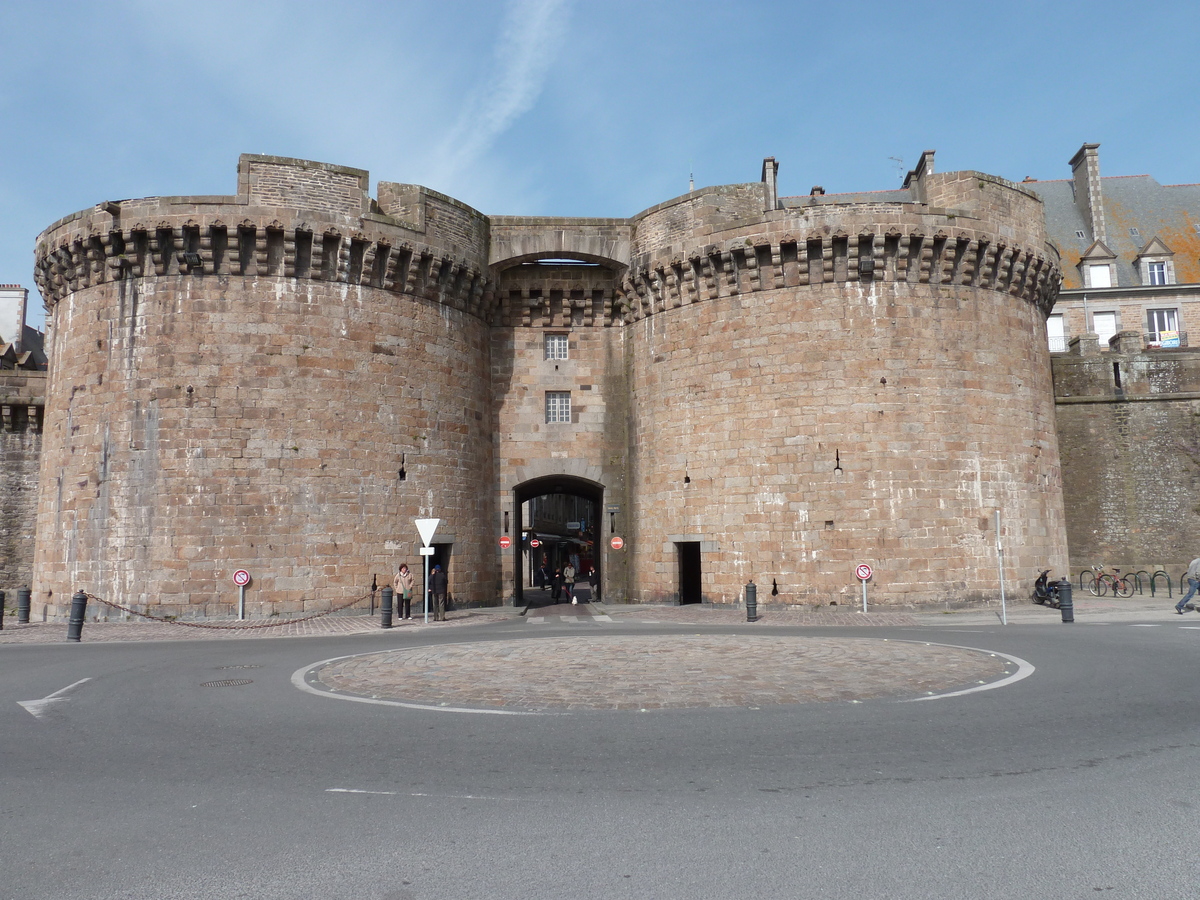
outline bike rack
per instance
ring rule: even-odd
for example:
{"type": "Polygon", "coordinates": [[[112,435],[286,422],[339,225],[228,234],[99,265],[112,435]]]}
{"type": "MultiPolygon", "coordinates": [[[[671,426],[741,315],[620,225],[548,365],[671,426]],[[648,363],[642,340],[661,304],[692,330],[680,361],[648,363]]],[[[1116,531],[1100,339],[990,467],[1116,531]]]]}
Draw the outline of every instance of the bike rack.
{"type": "Polygon", "coordinates": [[[1089,570],[1081,570],[1079,577],[1079,589],[1081,593],[1085,590],[1085,584],[1084,579],[1087,575],[1089,585],[1095,581],[1095,576],[1093,572],[1089,570]]]}
{"type": "Polygon", "coordinates": [[[1155,594],[1155,585],[1159,577],[1165,579],[1168,590],[1168,598],[1173,596],[1172,590],[1173,586],[1172,582],[1169,576],[1165,571],[1160,570],[1155,572],[1151,578],[1150,585],[1152,599],[1155,594]]]}
{"type": "Polygon", "coordinates": [[[1150,578],[1150,573],[1145,570],[1140,570],[1132,575],[1136,589],[1139,595],[1140,596],[1144,594],[1144,589],[1141,576],[1145,575],[1150,578]]]}

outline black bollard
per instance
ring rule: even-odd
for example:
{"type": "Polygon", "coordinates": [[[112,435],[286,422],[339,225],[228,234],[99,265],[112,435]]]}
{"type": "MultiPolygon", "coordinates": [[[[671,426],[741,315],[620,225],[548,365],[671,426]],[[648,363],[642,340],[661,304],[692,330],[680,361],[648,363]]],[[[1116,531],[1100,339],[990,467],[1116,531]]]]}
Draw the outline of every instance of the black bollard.
{"type": "Polygon", "coordinates": [[[17,608],[18,620],[18,624],[28,624],[30,619],[31,599],[31,589],[27,587],[18,590],[17,595],[18,603],[17,608]]]}
{"type": "Polygon", "coordinates": [[[393,627],[393,588],[389,587],[384,587],[381,592],[381,628],[389,629],[393,627]]]}
{"type": "Polygon", "coordinates": [[[757,621],[757,588],[754,582],[750,580],[745,587],[745,599],[747,622],[753,622],[757,621]]]}
{"type": "Polygon", "coordinates": [[[1071,582],[1065,578],[1058,583],[1058,603],[1061,613],[1063,623],[1073,623],[1074,619],[1072,590],[1071,582]]]}
{"type": "Polygon", "coordinates": [[[68,628],[67,641],[80,642],[86,612],[87,596],[83,591],[78,591],[73,595],[68,628]]]}
{"type": "Polygon", "coordinates": [[[3,630],[4,606],[6,595],[4,591],[0,589],[0,630],[3,630]]]}

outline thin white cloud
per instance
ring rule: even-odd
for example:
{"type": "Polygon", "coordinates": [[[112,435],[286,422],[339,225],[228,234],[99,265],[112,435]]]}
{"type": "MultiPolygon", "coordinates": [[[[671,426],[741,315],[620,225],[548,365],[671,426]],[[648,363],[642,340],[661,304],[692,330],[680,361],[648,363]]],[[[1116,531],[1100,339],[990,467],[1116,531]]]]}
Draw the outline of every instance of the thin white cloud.
{"type": "Polygon", "coordinates": [[[456,123],[442,143],[436,173],[437,183],[453,183],[491,148],[494,143],[509,127],[534,106],[561,46],[566,28],[567,0],[511,0],[508,7],[494,51],[493,68],[483,82],[485,86],[469,97],[456,123]]]}

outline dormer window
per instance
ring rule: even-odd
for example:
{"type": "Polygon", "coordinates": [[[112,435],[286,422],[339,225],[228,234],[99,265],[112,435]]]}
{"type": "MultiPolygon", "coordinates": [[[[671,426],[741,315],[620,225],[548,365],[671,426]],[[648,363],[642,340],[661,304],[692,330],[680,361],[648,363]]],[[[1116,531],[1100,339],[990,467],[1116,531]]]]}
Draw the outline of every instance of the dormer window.
{"type": "Polygon", "coordinates": [[[1097,288],[1108,288],[1112,286],[1111,271],[1111,267],[1105,263],[1100,265],[1090,265],[1085,268],[1088,274],[1088,287],[1097,288]]]}
{"type": "Polygon", "coordinates": [[[1174,253],[1157,237],[1153,237],[1142,250],[1135,260],[1142,284],[1153,286],[1171,285],[1176,283],[1173,259],[1174,253]]]}

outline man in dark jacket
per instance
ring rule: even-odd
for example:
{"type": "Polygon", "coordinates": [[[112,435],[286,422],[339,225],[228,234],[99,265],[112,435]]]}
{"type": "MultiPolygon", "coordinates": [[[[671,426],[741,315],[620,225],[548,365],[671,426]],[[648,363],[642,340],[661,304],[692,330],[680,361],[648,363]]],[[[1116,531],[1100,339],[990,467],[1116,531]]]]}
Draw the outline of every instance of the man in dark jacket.
{"type": "Polygon", "coordinates": [[[441,565],[435,565],[431,574],[431,592],[433,596],[434,616],[434,621],[445,621],[446,607],[446,599],[448,587],[448,577],[441,565]]]}

